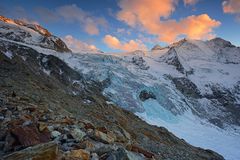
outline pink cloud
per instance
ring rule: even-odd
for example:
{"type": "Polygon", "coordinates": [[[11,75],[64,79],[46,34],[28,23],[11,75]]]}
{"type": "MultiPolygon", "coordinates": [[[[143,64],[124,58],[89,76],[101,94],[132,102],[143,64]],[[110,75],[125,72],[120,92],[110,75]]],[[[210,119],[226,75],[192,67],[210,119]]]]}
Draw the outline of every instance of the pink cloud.
{"type": "Polygon", "coordinates": [[[76,52],[87,51],[96,51],[98,50],[96,46],[88,44],[77,39],[70,35],[68,35],[63,38],[62,39],[72,51],[78,53],[76,52]]]}
{"type": "Polygon", "coordinates": [[[222,3],[223,7],[224,14],[225,13],[235,14],[240,13],[240,1],[238,0],[227,0],[222,3]]]}
{"type": "Polygon", "coordinates": [[[175,41],[178,37],[183,35],[190,38],[199,39],[207,39],[214,36],[213,29],[221,24],[220,22],[210,18],[207,14],[204,14],[196,16],[195,15],[187,17],[178,21],[168,18],[175,10],[177,4],[177,0],[161,0],[163,1],[155,0],[130,0],[132,1],[126,0],[122,0],[118,3],[121,9],[117,14],[117,19],[124,22],[130,26],[138,29],[143,30],[150,34],[158,36],[159,40],[165,42],[170,43],[175,41]]]}
{"type": "Polygon", "coordinates": [[[222,4],[223,8],[223,12],[228,14],[232,14],[235,15],[236,21],[239,22],[240,22],[240,1],[238,0],[225,0],[222,4]]]}
{"type": "Polygon", "coordinates": [[[139,40],[131,40],[128,42],[122,42],[117,38],[113,36],[109,35],[106,35],[103,40],[104,43],[109,47],[113,49],[116,49],[126,51],[144,50],[147,50],[147,47],[139,40]]]}
{"type": "Polygon", "coordinates": [[[199,1],[197,0],[184,0],[184,5],[193,5],[197,3],[199,1]]]}

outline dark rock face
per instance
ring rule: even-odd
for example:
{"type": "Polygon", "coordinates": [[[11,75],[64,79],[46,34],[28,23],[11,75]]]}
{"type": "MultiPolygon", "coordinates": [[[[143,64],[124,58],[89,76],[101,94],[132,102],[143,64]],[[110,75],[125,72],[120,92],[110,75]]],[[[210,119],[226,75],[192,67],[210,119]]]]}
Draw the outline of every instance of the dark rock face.
{"type": "Polygon", "coordinates": [[[139,97],[142,101],[144,101],[151,98],[154,99],[156,99],[156,96],[150,91],[144,90],[140,92],[139,97]]]}
{"type": "Polygon", "coordinates": [[[212,97],[210,96],[209,98],[213,98],[218,100],[222,105],[228,107],[226,106],[233,105],[236,101],[236,99],[235,98],[229,90],[222,88],[220,88],[216,86],[212,86],[211,88],[213,93],[212,96],[212,97]]]}
{"type": "Polygon", "coordinates": [[[221,128],[222,127],[222,123],[221,122],[223,121],[231,124],[240,125],[240,109],[239,107],[240,105],[237,101],[233,92],[225,88],[221,87],[217,85],[213,85],[211,86],[212,92],[213,93],[208,95],[204,95],[202,96],[210,100],[214,103],[216,103],[223,107],[223,111],[226,113],[228,113],[232,116],[221,117],[221,119],[210,119],[209,121],[214,124],[215,124],[221,128]]]}
{"type": "Polygon", "coordinates": [[[201,98],[200,92],[195,84],[188,79],[183,77],[181,78],[172,78],[172,80],[176,87],[180,92],[186,96],[194,98],[201,98]]]}
{"type": "Polygon", "coordinates": [[[53,56],[47,56],[27,47],[4,41],[0,41],[0,117],[0,143],[0,147],[9,146],[7,150],[0,149],[0,157],[11,157],[18,155],[24,158],[34,159],[35,156],[47,159],[43,156],[58,158],[62,157],[66,159],[86,157],[93,155],[97,156],[101,159],[107,158],[106,155],[122,158],[126,157],[126,150],[133,152],[139,156],[144,156],[144,158],[154,157],[156,159],[190,160],[194,159],[198,160],[223,159],[223,157],[214,152],[195,147],[178,138],[162,127],[151,126],[130,112],[113,105],[107,104],[106,99],[101,92],[101,84],[95,83],[93,88],[93,82],[86,81],[82,76],[67,66],[64,62],[53,56]],[[85,86],[76,88],[72,85],[73,80],[78,80],[79,86],[85,86]],[[16,143],[16,138],[8,135],[14,133],[18,138],[25,137],[16,143]],[[10,58],[4,54],[8,51],[14,55],[10,58]],[[22,128],[17,132],[10,132],[14,128],[22,128]],[[74,95],[72,91],[78,91],[79,94],[74,95]],[[54,145],[50,144],[49,140],[56,142],[54,145]],[[91,103],[84,103],[90,99],[91,103]],[[52,134],[49,139],[49,132],[52,134]],[[28,146],[32,146],[32,150],[28,146]],[[47,144],[42,143],[47,141],[47,144]],[[59,148],[59,153],[56,148],[59,148]]]}
{"type": "Polygon", "coordinates": [[[144,57],[135,56],[133,57],[132,58],[132,63],[139,67],[140,69],[144,70],[148,70],[149,69],[149,65],[148,67],[144,59],[142,58],[144,57]]]}
{"type": "Polygon", "coordinates": [[[184,68],[181,63],[182,62],[180,62],[175,49],[173,48],[175,47],[171,47],[165,56],[161,57],[160,56],[160,61],[163,61],[168,64],[171,65],[175,66],[176,68],[179,72],[184,74],[185,70],[184,72],[184,68]]]}

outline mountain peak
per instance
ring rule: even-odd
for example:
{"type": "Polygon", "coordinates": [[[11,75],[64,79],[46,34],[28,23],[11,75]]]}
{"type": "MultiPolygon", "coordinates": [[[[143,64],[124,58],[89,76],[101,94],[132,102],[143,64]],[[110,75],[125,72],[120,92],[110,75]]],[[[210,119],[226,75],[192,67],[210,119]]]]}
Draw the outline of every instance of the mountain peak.
{"type": "Polygon", "coordinates": [[[0,34],[1,37],[10,40],[27,44],[34,45],[49,49],[55,50],[59,52],[71,52],[71,51],[63,41],[59,38],[51,34],[49,31],[38,24],[33,24],[26,22],[22,20],[16,20],[4,17],[5,16],[0,16],[0,27],[3,31],[0,34]]]}
{"type": "Polygon", "coordinates": [[[235,47],[232,43],[223,39],[219,37],[217,37],[208,41],[207,42],[207,43],[212,44],[214,43],[215,46],[230,47],[235,47]]]}
{"type": "Polygon", "coordinates": [[[48,37],[52,35],[49,31],[38,24],[29,23],[25,21],[21,20],[7,18],[3,16],[0,15],[0,21],[10,24],[15,25],[24,26],[33,30],[39,33],[44,36],[47,36],[48,37]]]}
{"type": "Polygon", "coordinates": [[[157,44],[151,49],[152,51],[157,50],[162,50],[164,48],[162,47],[158,44],[157,44]]]}
{"type": "Polygon", "coordinates": [[[180,46],[184,43],[188,41],[185,37],[184,39],[182,39],[178,41],[171,44],[170,47],[173,47],[180,46]]]}

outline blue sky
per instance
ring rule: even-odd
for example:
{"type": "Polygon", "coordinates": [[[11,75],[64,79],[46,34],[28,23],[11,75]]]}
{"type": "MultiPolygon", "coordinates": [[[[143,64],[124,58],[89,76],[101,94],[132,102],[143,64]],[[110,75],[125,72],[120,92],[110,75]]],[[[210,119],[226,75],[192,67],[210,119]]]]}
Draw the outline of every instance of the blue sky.
{"type": "MultiPolygon", "coordinates": [[[[183,37],[205,39],[214,35],[230,41],[235,45],[240,46],[240,21],[238,20],[240,11],[233,6],[231,11],[223,11],[223,0],[192,0],[189,4],[183,0],[178,0],[178,2],[171,0],[163,0],[166,5],[171,8],[171,13],[160,3],[155,15],[155,11],[147,2],[151,3],[156,0],[151,1],[141,0],[75,0],[53,0],[49,1],[43,0],[1,0],[0,7],[0,14],[10,18],[23,19],[31,22],[34,21],[46,28],[55,35],[63,38],[68,35],[71,35],[71,38],[77,41],[93,45],[105,52],[111,52],[128,51],[132,48],[151,49],[154,44],[166,45],[183,37]],[[205,33],[200,32],[196,34],[194,30],[198,31],[198,26],[193,22],[200,21],[196,23],[203,23],[204,30],[211,29],[205,33]],[[132,13],[129,14],[136,16],[134,20],[126,18],[125,13],[129,13],[129,9],[132,13]],[[153,9],[148,11],[141,8],[141,4],[146,8],[153,9]],[[142,10],[146,11],[146,15],[142,15],[142,10]],[[186,29],[179,27],[186,24],[186,29]],[[170,21],[176,21],[172,26],[170,21]],[[159,21],[155,20],[159,15],[159,21]],[[190,16],[196,16],[191,18],[186,18],[190,16]],[[127,5],[131,1],[132,5],[127,5]],[[207,14],[204,19],[203,14],[207,14]],[[158,25],[162,27],[156,28],[158,25]],[[205,19],[208,19],[206,23],[205,19]]],[[[227,0],[229,5],[234,5],[238,0],[227,0]]]]}

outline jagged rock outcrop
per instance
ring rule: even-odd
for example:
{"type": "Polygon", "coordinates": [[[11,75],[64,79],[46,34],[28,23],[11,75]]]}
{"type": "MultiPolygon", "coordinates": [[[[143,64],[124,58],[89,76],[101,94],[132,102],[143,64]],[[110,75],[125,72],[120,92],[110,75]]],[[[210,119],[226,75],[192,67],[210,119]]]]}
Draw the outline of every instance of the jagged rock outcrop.
{"type": "Polygon", "coordinates": [[[177,53],[174,47],[171,47],[167,53],[161,57],[160,56],[160,61],[163,62],[167,63],[167,64],[175,66],[177,70],[181,73],[184,73],[185,72],[184,67],[183,67],[181,62],[180,61],[177,53]]]}
{"type": "Polygon", "coordinates": [[[183,94],[188,97],[197,98],[201,98],[201,96],[200,92],[195,84],[188,79],[183,77],[179,78],[172,78],[172,80],[178,90],[183,94]]]}
{"type": "Polygon", "coordinates": [[[149,65],[148,67],[144,59],[142,58],[144,57],[137,56],[133,56],[132,59],[132,63],[139,67],[140,69],[145,70],[149,69],[149,65]]]}
{"type": "Polygon", "coordinates": [[[151,98],[154,99],[156,99],[156,96],[154,95],[155,94],[150,91],[144,90],[140,92],[139,97],[142,101],[144,101],[151,98]]]}

